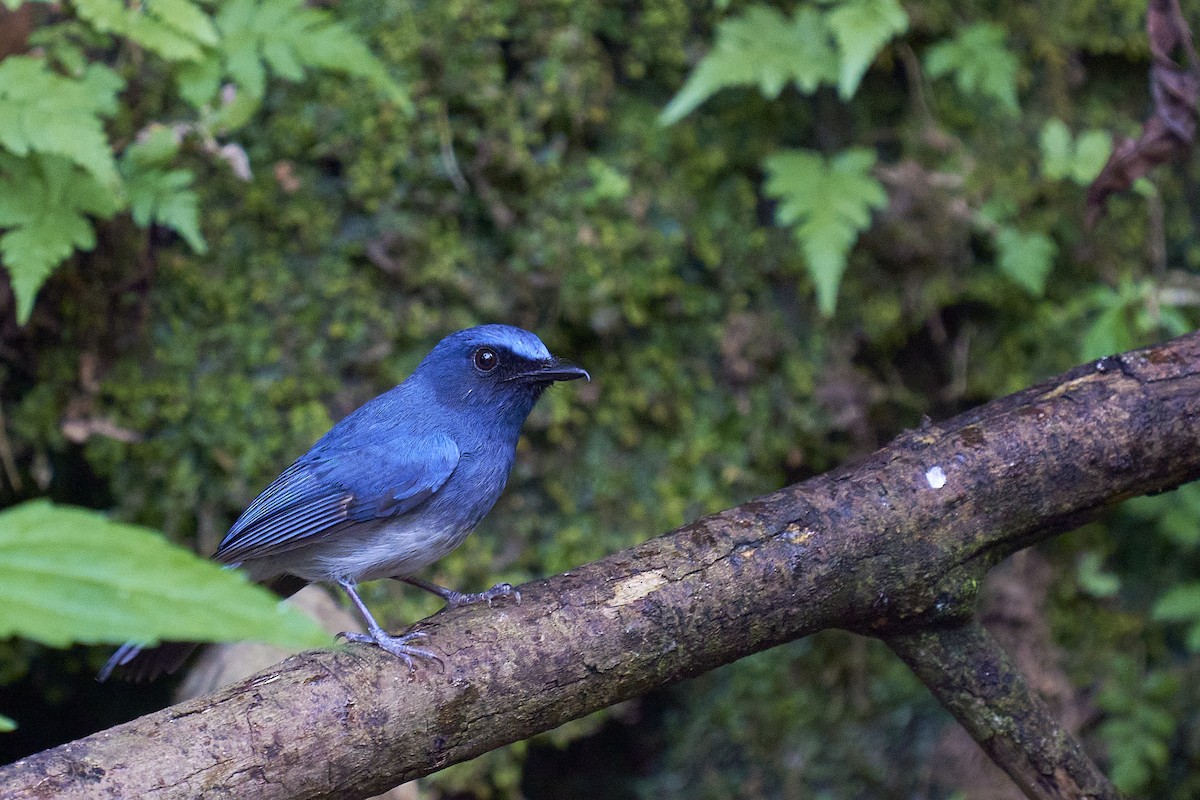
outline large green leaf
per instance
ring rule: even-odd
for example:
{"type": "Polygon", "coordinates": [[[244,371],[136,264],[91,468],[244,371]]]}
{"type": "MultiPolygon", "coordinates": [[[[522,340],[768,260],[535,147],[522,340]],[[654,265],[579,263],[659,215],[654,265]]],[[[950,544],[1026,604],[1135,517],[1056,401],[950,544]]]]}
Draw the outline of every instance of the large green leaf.
{"type": "Polygon", "coordinates": [[[1189,624],[1185,645],[1193,653],[1200,652],[1200,581],[1177,585],[1166,591],[1155,603],[1151,615],[1153,619],[1168,622],[1184,622],[1189,624]]]}
{"type": "Polygon", "coordinates": [[[320,646],[329,644],[329,638],[314,622],[267,591],[250,583],[241,572],[226,569],[173,545],[152,530],[110,521],[97,512],[55,505],[40,499],[0,512],[0,637],[21,636],[55,646],[82,643],[156,642],[165,639],[199,641],[254,639],[286,646],[320,646]]]}

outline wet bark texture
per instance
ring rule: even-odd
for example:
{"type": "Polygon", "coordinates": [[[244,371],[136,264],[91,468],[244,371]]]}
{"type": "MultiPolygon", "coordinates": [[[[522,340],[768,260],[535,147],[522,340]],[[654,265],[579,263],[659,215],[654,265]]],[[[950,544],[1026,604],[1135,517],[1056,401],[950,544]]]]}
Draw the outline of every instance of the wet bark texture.
{"type": "Polygon", "coordinates": [[[415,673],[377,649],[361,646],[302,654],[225,689],[0,768],[0,785],[10,798],[361,798],[623,700],[825,628],[845,628],[886,639],[1032,798],[1117,796],[1071,736],[1061,730],[973,619],[976,594],[987,569],[1020,548],[1072,528],[1127,497],[1169,489],[1200,476],[1200,333],[1165,344],[1083,365],[1065,375],[949,420],[909,432],[865,460],[738,506],[573,571],[522,586],[523,604],[453,610],[418,623],[445,664],[420,664],[415,673]]]}
{"type": "Polygon", "coordinates": [[[1032,800],[1086,799],[1119,800],[1120,795],[1083,750],[1079,742],[1057,722],[1042,699],[1036,695],[989,634],[975,620],[963,624],[902,634],[885,641],[914,671],[995,762],[1001,765],[1021,790],[1032,800]]]}

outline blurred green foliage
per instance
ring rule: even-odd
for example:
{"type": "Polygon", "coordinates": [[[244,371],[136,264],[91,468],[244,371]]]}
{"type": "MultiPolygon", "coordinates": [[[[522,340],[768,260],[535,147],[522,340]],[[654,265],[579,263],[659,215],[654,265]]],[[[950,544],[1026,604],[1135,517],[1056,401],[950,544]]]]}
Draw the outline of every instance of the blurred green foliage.
{"type": "Polygon", "coordinates": [[[946,717],[918,680],[881,644],[838,632],[828,632],[757,655],[734,668],[714,672],[697,679],[693,691],[705,701],[674,708],[664,716],[665,735],[672,744],[658,771],[640,785],[642,797],[719,799],[733,797],[909,797],[929,768],[921,759],[935,743],[946,717]],[[829,736],[829,732],[853,729],[854,734],[829,736]]]}
{"type": "MultiPolygon", "coordinates": [[[[440,335],[485,320],[525,325],[594,374],[594,384],[551,391],[532,416],[507,493],[477,533],[428,577],[467,589],[557,572],[868,452],[902,430],[1008,393],[1089,358],[1191,330],[1200,319],[1200,259],[1187,169],[1159,169],[1136,192],[1114,198],[1101,225],[1083,230],[1084,188],[1114,136],[1135,134],[1146,111],[1148,57],[1141,0],[1062,3],[908,2],[854,91],[852,61],[797,89],[786,69],[764,97],[760,77],[720,80],[669,126],[659,119],[695,76],[730,19],[824,17],[865,2],[604,4],[538,0],[420,3],[403,0],[344,0],[330,12],[363,38],[391,75],[404,75],[414,115],[346,77],[313,71],[302,84],[264,83],[259,112],[214,142],[244,149],[253,172],[242,180],[191,137],[158,170],[190,172],[206,253],[197,253],[159,226],[152,184],[138,223],[117,216],[97,226],[96,246],[50,276],[25,328],[15,326],[12,298],[0,298],[0,504],[36,495],[105,508],[208,553],[247,502],[337,418],[402,378],[440,335]],[[876,158],[854,175],[879,184],[888,197],[846,256],[833,315],[823,318],[807,247],[768,188],[764,164],[793,149],[819,155],[822,172],[858,147],[876,158]]],[[[945,718],[898,662],[876,645],[831,633],[746,660],[660,695],[635,726],[647,752],[624,796],[917,797],[927,790],[927,760],[945,718]]],[[[1047,611],[1065,667],[1094,714],[1084,736],[1128,792],[1172,799],[1196,796],[1200,706],[1187,634],[1200,612],[1158,619],[1151,612],[1170,590],[1200,576],[1199,512],[1178,493],[1147,499],[1045,549],[1059,572],[1047,611]]],[[[124,87],[105,131],[124,140],[152,124],[196,117],[166,67],[69,27],[35,34],[49,53],[72,46],[120,76],[124,87]]],[[[522,793],[524,743],[431,778],[432,790],[501,798],[522,793]]],[[[377,583],[368,597],[404,621],[436,608],[429,600],[377,583]]],[[[30,651],[12,647],[3,678],[21,681],[30,651]]],[[[560,746],[598,730],[595,718],[559,733],[560,746]]],[[[821,45],[841,53],[836,31],[821,45]]]]}
{"type": "MultiPolygon", "coordinates": [[[[213,138],[241,128],[262,105],[269,73],[289,81],[301,81],[309,67],[366,78],[384,98],[406,111],[412,107],[407,94],[360,38],[321,9],[308,8],[299,0],[224,0],[213,10],[189,0],[165,0],[129,5],[113,0],[72,0],[63,7],[38,6],[40,30],[15,46],[37,44],[33,55],[11,55],[0,63],[0,191],[0,252],[15,296],[17,321],[26,322],[43,281],[75,250],[90,251],[97,245],[90,216],[103,221],[126,209],[141,228],[154,224],[177,230],[197,254],[205,251],[190,170],[165,170],[185,133],[199,136],[210,153],[226,159],[237,173],[247,171],[244,153],[236,144],[218,148],[213,138]],[[135,48],[131,65],[143,75],[149,60],[160,82],[171,80],[188,106],[189,121],[168,128],[155,122],[138,132],[134,142],[109,141],[103,121],[118,114],[117,92],[131,87],[114,69],[91,60],[122,60],[123,47],[135,48]]],[[[11,12],[22,6],[22,0],[2,0],[11,12]]],[[[134,123],[149,121],[130,106],[134,123]]],[[[158,114],[176,110],[162,106],[158,114]]]]}

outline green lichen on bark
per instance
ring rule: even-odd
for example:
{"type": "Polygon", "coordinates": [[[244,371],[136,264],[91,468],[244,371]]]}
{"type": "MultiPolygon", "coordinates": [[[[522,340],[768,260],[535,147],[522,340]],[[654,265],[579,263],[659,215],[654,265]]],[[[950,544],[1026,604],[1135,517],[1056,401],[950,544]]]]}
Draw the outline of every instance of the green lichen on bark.
{"type": "Polygon", "coordinates": [[[992,638],[976,621],[963,624],[928,629],[887,637],[884,641],[904,660],[998,765],[1005,770],[1032,800],[1120,800],[1121,795],[1083,749],[1080,741],[1066,732],[992,638]]]}

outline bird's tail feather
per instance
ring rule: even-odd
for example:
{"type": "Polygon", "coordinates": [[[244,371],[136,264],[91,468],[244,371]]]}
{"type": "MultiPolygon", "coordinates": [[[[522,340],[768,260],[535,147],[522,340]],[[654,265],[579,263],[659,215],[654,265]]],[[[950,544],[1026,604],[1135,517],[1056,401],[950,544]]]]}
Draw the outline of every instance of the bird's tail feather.
{"type": "Polygon", "coordinates": [[[126,643],[117,650],[98,674],[98,679],[101,683],[114,674],[122,679],[137,683],[151,681],[163,674],[172,674],[178,670],[187,659],[200,645],[195,642],[165,642],[157,646],[145,649],[133,643],[126,643]]]}
{"type": "MultiPolygon", "coordinates": [[[[167,641],[153,647],[146,648],[131,642],[124,644],[113,654],[97,676],[99,682],[103,682],[111,676],[137,683],[151,681],[164,674],[174,674],[201,644],[196,642],[185,642],[167,641]]],[[[263,582],[264,586],[284,598],[290,597],[306,585],[308,581],[289,575],[282,575],[263,582]]]]}

